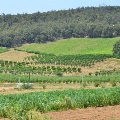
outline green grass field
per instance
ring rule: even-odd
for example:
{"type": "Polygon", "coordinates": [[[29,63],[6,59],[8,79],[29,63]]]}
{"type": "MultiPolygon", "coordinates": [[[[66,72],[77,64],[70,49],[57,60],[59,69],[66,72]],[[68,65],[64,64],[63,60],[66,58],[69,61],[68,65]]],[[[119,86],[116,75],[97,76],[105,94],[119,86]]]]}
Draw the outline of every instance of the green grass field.
{"type": "Polygon", "coordinates": [[[0,53],[2,53],[8,51],[8,49],[3,47],[0,47],[0,53]]]}
{"type": "Polygon", "coordinates": [[[59,40],[55,42],[50,42],[46,44],[47,43],[43,44],[35,44],[25,45],[23,46],[18,48],[18,49],[23,50],[29,51],[33,51],[45,53],[48,53],[59,54],[57,55],[61,54],[65,55],[82,54],[112,54],[113,45],[120,39],[119,37],[115,38],[93,38],[95,39],[87,38],[74,38],[63,40],[59,40]]]}

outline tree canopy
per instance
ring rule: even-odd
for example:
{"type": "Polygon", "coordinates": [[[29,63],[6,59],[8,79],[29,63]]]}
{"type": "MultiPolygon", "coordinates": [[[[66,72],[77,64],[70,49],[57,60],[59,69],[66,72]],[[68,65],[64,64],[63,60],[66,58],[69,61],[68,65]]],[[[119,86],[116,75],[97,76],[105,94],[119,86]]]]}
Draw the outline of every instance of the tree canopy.
{"type": "Polygon", "coordinates": [[[28,13],[22,14],[13,15],[9,14],[5,15],[5,14],[0,15],[0,46],[8,47],[12,47],[19,46],[26,43],[42,43],[54,41],[58,39],[64,39],[73,37],[77,38],[86,37],[94,38],[103,37],[105,38],[119,36],[120,34],[120,7],[118,6],[103,6],[99,7],[85,7],[73,9],[65,10],[54,11],[44,12],[42,13],[38,12],[31,14],[26,14],[28,13]]]}

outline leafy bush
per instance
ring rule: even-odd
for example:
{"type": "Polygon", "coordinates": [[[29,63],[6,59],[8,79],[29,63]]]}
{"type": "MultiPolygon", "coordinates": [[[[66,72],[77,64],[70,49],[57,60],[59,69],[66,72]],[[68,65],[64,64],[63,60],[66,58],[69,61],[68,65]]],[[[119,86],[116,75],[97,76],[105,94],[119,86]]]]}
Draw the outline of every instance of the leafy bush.
{"type": "Polygon", "coordinates": [[[117,84],[118,83],[114,80],[110,80],[110,85],[111,83],[112,87],[115,87],[117,84]]]}
{"type": "Polygon", "coordinates": [[[33,84],[31,83],[18,83],[17,86],[18,89],[32,89],[33,88],[33,84]]]}
{"type": "Polygon", "coordinates": [[[43,84],[42,87],[44,89],[46,89],[46,84],[43,84]]]}
{"type": "Polygon", "coordinates": [[[100,85],[100,81],[95,81],[94,84],[95,87],[98,87],[100,85]]]}
{"type": "Polygon", "coordinates": [[[64,74],[60,71],[59,70],[56,74],[57,76],[62,77],[63,75],[64,74]]]}
{"type": "Polygon", "coordinates": [[[113,55],[116,57],[120,58],[120,40],[118,41],[117,41],[113,47],[113,55]]]}

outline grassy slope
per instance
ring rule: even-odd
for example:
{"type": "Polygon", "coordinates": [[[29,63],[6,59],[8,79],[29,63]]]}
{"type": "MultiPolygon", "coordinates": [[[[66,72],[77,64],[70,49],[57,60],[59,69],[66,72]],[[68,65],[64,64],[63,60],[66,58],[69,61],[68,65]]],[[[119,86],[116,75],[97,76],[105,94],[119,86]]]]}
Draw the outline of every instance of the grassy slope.
{"type": "Polygon", "coordinates": [[[112,50],[113,46],[116,42],[116,41],[120,39],[120,38],[97,38],[93,39],[87,38],[70,38],[72,39],[60,40],[56,42],[52,42],[45,44],[35,44],[25,45],[19,48],[19,49],[33,51],[41,52],[45,53],[62,54],[66,55],[71,54],[112,54],[112,50]]]}
{"type": "Polygon", "coordinates": [[[0,53],[2,53],[8,51],[8,49],[3,47],[0,47],[0,53]]]}

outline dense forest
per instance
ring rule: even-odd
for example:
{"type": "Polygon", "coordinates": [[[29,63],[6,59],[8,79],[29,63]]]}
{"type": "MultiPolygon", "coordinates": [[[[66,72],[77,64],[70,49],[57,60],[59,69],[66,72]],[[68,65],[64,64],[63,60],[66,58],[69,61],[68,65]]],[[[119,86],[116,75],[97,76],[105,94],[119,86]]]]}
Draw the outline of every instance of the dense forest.
{"type": "Polygon", "coordinates": [[[0,46],[7,47],[12,47],[19,46],[26,43],[43,43],[48,42],[55,41],[58,39],[64,39],[73,37],[78,38],[84,37],[95,38],[101,37],[105,38],[112,37],[120,36],[120,6],[102,6],[98,7],[85,7],[73,9],[65,10],[42,12],[44,13],[37,12],[32,14],[26,14],[28,13],[13,15],[9,14],[5,15],[4,12],[0,17],[0,46]]]}

